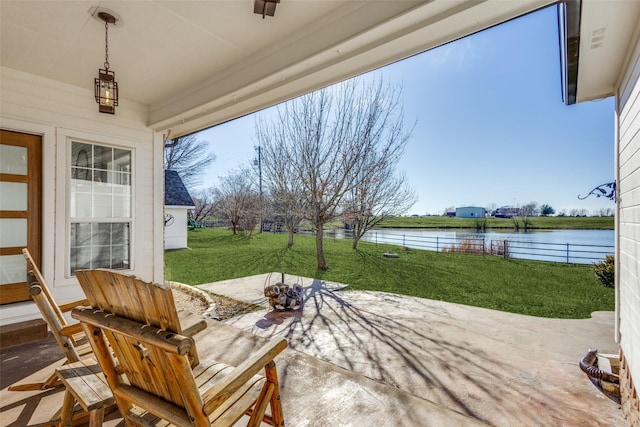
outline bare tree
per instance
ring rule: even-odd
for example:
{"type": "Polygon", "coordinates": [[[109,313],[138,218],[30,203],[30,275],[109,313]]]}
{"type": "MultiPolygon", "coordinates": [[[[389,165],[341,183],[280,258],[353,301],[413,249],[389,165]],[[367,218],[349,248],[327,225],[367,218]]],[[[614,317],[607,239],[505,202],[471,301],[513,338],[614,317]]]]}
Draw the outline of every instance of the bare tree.
{"type": "Polygon", "coordinates": [[[300,191],[282,189],[270,191],[270,203],[271,211],[275,219],[281,220],[288,233],[288,247],[292,247],[294,243],[294,234],[296,230],[305,216],[306,199],[300,191]]]}
{"type": "Polygon", "coordinates": [[[526,217],[537,216],[538,216],[539,211],[538,207],[538,203],[534,201],[531,202],[522,206],[520,210],[520,216],[526,217]]]}
{"type": "Polygon", "coordinates": [[[192,187],[200,182],[199,177],[210,164],[215,161],[215,156],[212,152],[207,153],[207,145],[204,141],[198,140],[194,134],[165,141],[164,148],[164,166],[165,170],[174,170],[178,172],[183,182],[187,188],[192,187]]]}
{"type": "MultiPolygon", "coordinates": [[[[352,226],[353,233],[352,248],[357,249],[358,243],[365,233],[387,218],[403,214],[416,202],[415,192],[409,187],[404,174],[395,175],[395,163],[388,162],[385,167],[374,167],[374,171],[370,173],[366,169],[362,172],[367,174],[368,178],[361,180],[361,185],[352,189],[345,199],[343,213],[344,221],[352,226]]],[[[373,159],[373,163],[384,162],[379,159],[373,159]]]]}
{"type": "Polygon", "coordinates": [[[214,209],[215,191],[213,187],[198,191],[192,196],[195,206],[195,208],[189,211],[189,217],[195,221],[200,222],[210,216],[214,213],[214,209]]]}
{"type": "Polygon", "coordinates": [[[569,211],[569,216],[573,217],[586,216],[588,212],[587,209],[581,208],[583,209],[574,208],[569,211]]]}
{"type": "Polygon", "coordinates": [[[215,198],[215,210],[222,216],[229,220],[231,224],[234,235],[239,231],[248,231],[251,233],[259,222],[260,210],[260,198],[259,194],[252,185],[249,171],[245,170],[232,171],[228,176],[222,178],[219,186],[214,190],[215,198]]]}
{"type": "Polygon", "coordinates": [[[295,230],[308,212],[307,199],[303,194],[304,188],[295,165],[289,163],[288,158],[282,155],[281,148],[278,142],[286,138],[285,134],[274,134],[270,132],[286,132],[285,127],[273,127],[261,120],[257,120],[255,127],[256,137],[259,141],[273,141],[260,148],[262,155],[262,170],[263,182],[267,190],[269,197],[271,211],[275,219],[282,219],[284,225],[288,232],[288,247],[293,246],[295,230]]]}
{"type": "MultiPolygon", "coordinates": [[[[278,117],[268,125],[263,123],[257,137],[265,151],[277,154],[277,160],[285,163],[296,174],[295,178],[301,186],[304,204],[307,208],[306,216],[314,226],[316,238],[317,267],[322,270],[329,269],[324,256],[323,239],[323,228],[326,223],[339,215],[345,197],[357,188],[364,188],[375,173],[384,168],[383,164],[376,165],[372,159],[393,158],[402,150],[409,136],[403,129],[402,111],[399,104],[400,91],[385,84],[380,80],[368,84],[361,80],[353,79],[346,82],[314,92],[288,102],[278,109],[278,117]]],[[[267,163],[276,161],[276,157],[264,155],[265,171],[267,163]]]]}
{"type": "Polygon", "coordinates": [[[613,216],[614,216],[614,210],[611,208],[601,208],[598,210],[594,211],[594,216],[606,217],[613,216]]]}

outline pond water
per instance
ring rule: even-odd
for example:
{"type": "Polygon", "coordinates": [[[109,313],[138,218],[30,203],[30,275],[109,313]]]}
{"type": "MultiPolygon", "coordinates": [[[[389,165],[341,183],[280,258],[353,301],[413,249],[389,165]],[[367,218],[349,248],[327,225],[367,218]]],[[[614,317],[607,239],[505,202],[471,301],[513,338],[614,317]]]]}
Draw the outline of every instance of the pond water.
{"type": "MultiPolygon", "coordinates": [[[[503,255],[506,245],[508,257],[574,263],[591,263],[604,259],[605,255],[614,253],[615,230],[539,230],[524,232],[503,231],[493,230],[486,232],[477,232],[466,229],[453,230],[421,229],[378,229],[369,231],[362,239],[379,244],[385,243],[412,248],[439,251],[447,250],[464,242],[482,247],[483,252],[503,255]]],[[[339,238],[351,238],[351,232],[347,230],[336,229],[327,234],[339,238]]]]}

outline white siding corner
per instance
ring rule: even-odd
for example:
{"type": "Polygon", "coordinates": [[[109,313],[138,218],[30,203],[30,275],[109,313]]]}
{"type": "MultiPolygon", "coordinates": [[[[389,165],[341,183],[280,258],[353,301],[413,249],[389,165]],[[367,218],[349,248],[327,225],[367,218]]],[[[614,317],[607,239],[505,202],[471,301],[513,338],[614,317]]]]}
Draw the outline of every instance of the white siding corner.
{"type": "Polygon", "coordinates": [[[620,345],[628,362],[630,373],[635,383],[640,382],[640,238],[640,42],[636,40],[632,56],[624,73],[622,86],[618,89],[618,130],[617,153],[618,181],[617,185],[618,199],[617,225],[618,243],[617,251],[618,265],[618,302],[620,345]]]}

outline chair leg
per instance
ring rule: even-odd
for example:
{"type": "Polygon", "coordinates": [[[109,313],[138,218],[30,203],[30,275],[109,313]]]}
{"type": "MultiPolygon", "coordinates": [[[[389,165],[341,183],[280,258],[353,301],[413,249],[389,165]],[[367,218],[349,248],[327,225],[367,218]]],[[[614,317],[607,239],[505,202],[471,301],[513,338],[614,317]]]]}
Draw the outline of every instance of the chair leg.
{"type": "Polygon", "coordinates": [[[284,419],[281,401],[279,384],[275,362],[271,361],[265,367],[265,376],[268,383],[272,383],[274,386],[274,391],[270,399],[270,406],[273,423],[274,426],[280,427],[284,426],[284,419]]]}
{"type": "Polygon", "coordinates": [[[69,390],[65,390],[62,408],[61,407],[60,414],[60,423],[61,427],[66,427],[72,425],[72,420],[73,410],[75,403],[75,398],[69,390]]]}
{"type": "Polygon", "coordinates": [[[260,394],[253,409],[249,422],[247,423],[247,427],[259,427],[263,420],[266,409],[269,404],[274,391],[274,384],[269,382],[265,382],[260,394]]]}
{"type": "Polygon", "coordinates": [[[104,407],[96,409],[90,411],[89,426],[90,427],[100,427],[103,425],[104,411],[104,407]]]}

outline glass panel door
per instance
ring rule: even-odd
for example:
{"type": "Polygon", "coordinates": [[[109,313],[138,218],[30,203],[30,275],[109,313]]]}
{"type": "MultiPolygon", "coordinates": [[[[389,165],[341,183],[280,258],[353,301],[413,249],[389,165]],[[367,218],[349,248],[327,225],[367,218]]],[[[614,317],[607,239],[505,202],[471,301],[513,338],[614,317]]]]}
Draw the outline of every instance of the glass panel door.
{"type": "Polygon", "coordinates": [[[0,130],[0,305],[30,300],[26,282],[26,262],[21,252],[26,246],[39,266],[41,261],[40,245],[41,235],[40,209],[41,199],[41,138],[37,136],[0,130]]]}

